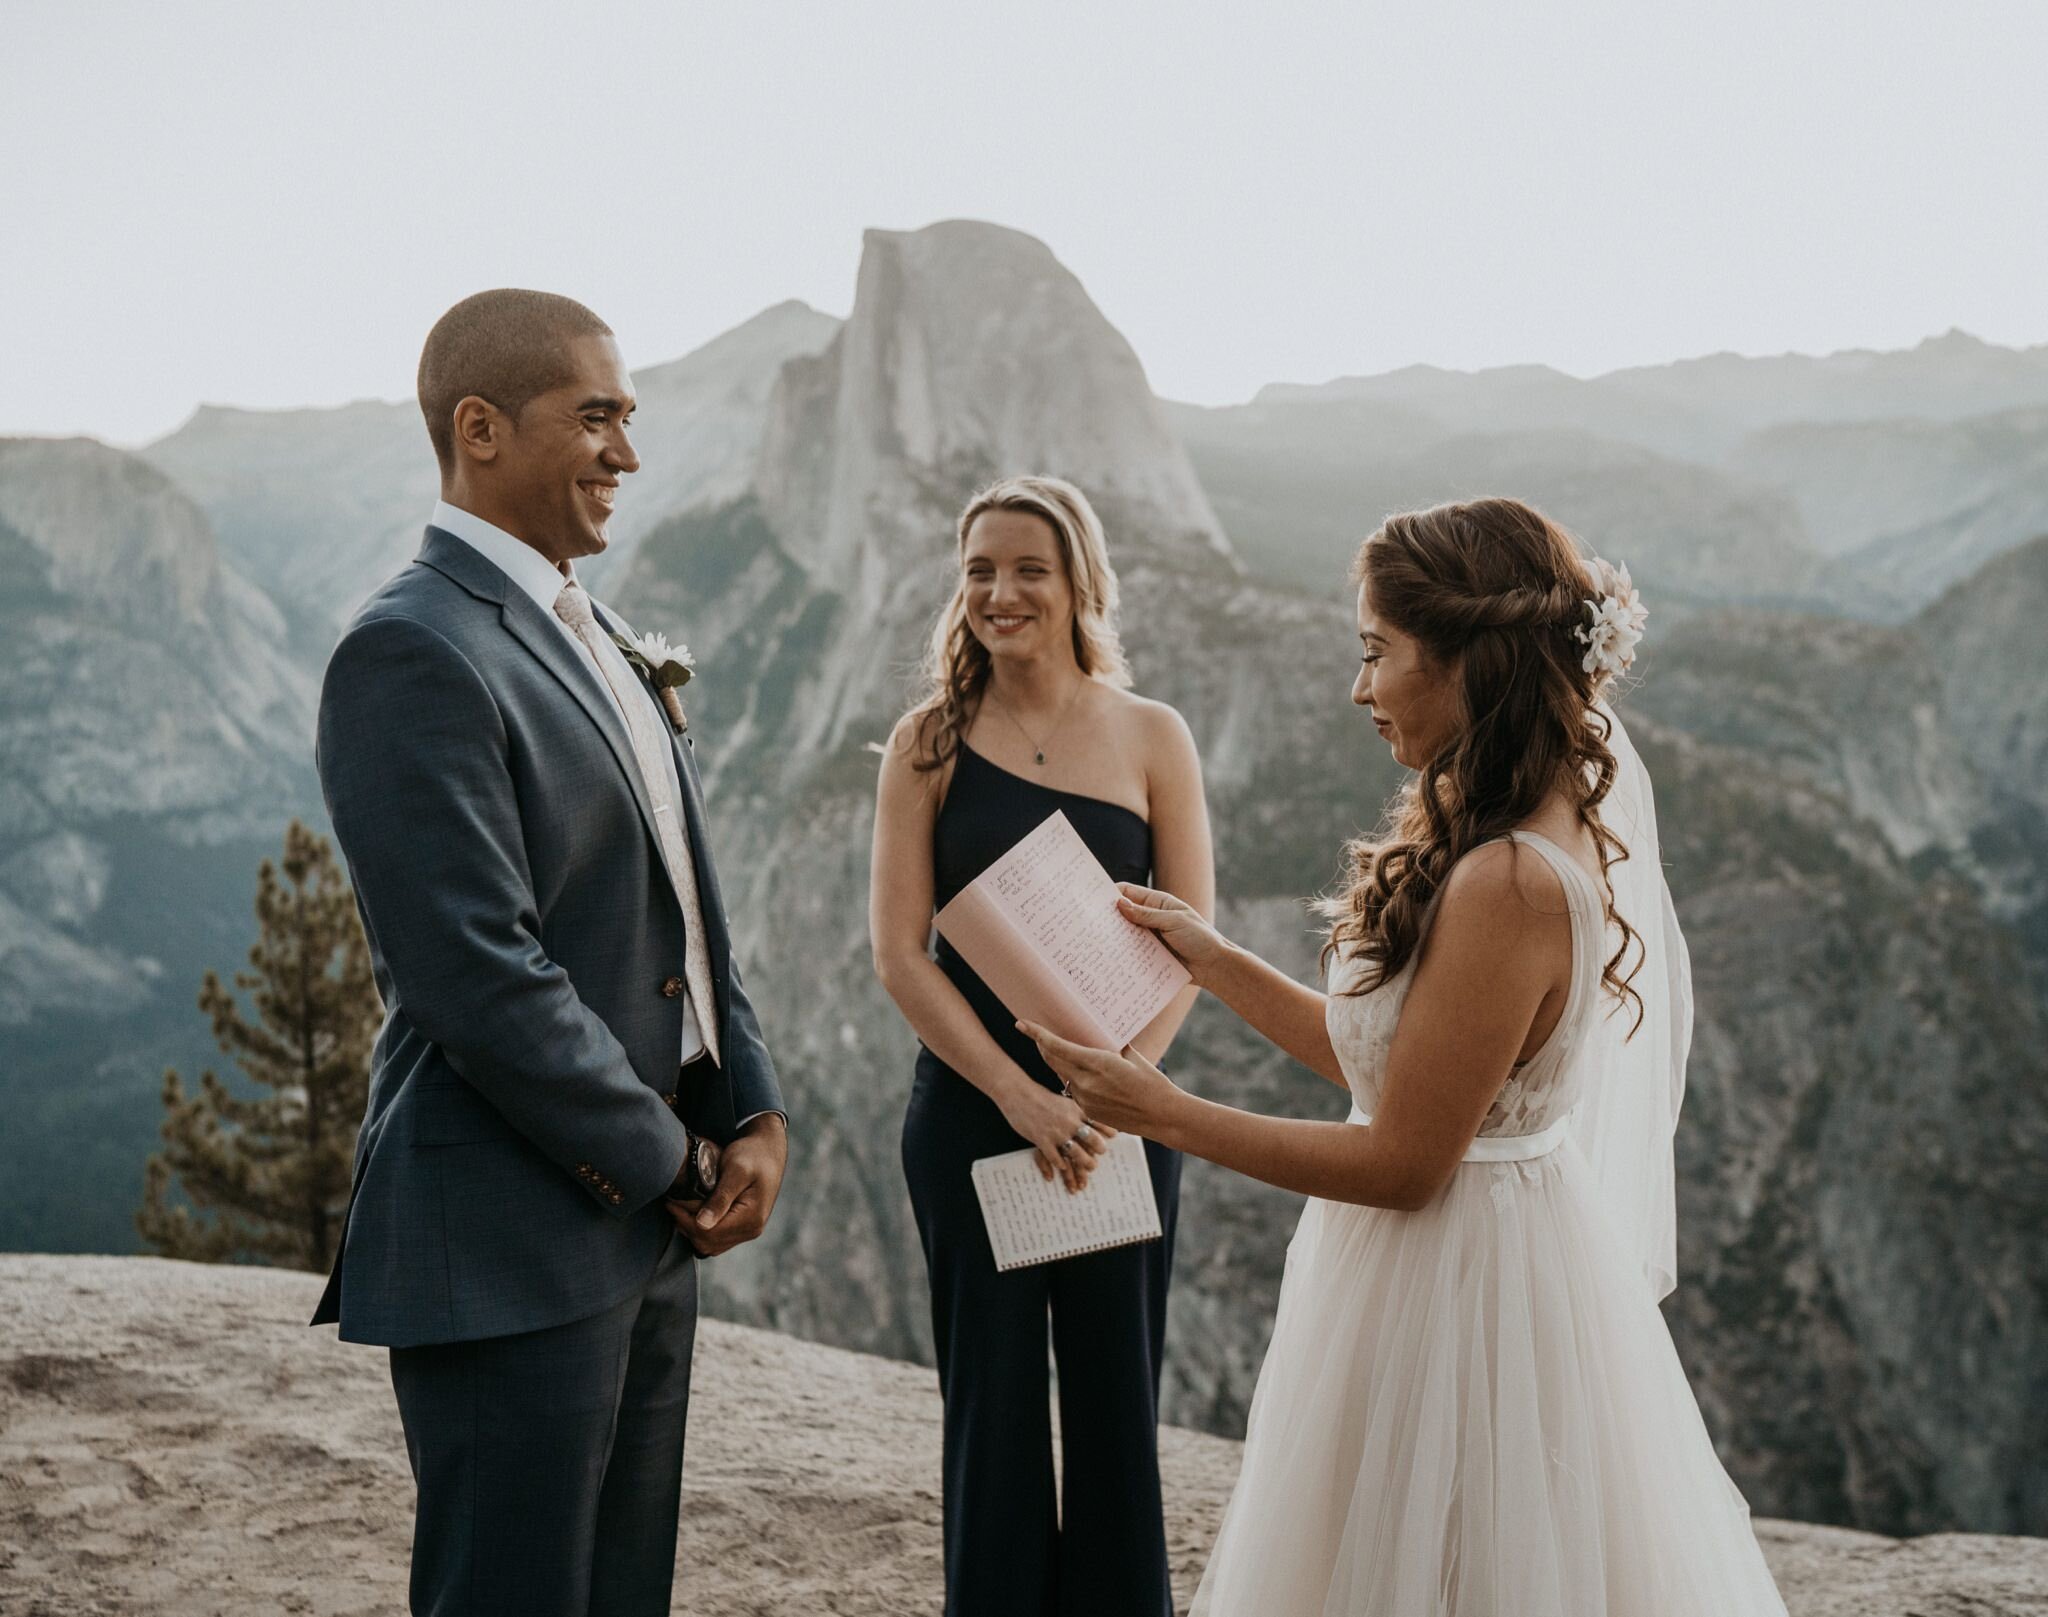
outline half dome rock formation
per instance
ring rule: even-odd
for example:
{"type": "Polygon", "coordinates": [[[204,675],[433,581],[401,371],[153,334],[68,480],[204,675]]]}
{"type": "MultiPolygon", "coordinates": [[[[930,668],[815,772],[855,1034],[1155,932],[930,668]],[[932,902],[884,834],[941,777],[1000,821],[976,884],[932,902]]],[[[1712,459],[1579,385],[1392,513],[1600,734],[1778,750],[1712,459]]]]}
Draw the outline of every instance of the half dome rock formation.
{"type": "Polygon", "coordinates": [[[293,654],[284,618],[267,596],[224,562],[206,516],[169,478],[140,458],[89,440],[8,439],[0,441],[0,617],[9,662],[0,713],[0,841],[123,814],[180,814],[185,832],[204,840],[209,815],[235,820],[257,807],[273,811],[311,732],[314,678],[293,654]]]}
{"type": "MultiPolygon", "coordinates": [[[[138,1259],[6,1256],[0,1267],[0,1609],[26,1617],[146,1613],[151,1617],[364,1617],[403,1609],[413,1493],[383,1354],[304,1327],[321,1283],[307,1274],[138,1259]]],[[[763,1617],[922,1617],[940,1610],[939,1403],[929,1370],[709,1321],[698,1332],[674,1611],[687,1617],[748,1613],[763,1617]]],[[[2048,1610],[2048,1542],[1956,1534],[1903,1542],[1855,1532],[1766,1521],[1758,1529],[1794,1617],[2018,1617],[2048,1610]]],[[[1185,1612],[1237,1469],[1237,1444],[1168,1428],[1161,1440],[1177,1610],[1185,1612]]]]}
{"type": "Polygon", "coordinates": [[[773,400],[755,484],[763,514],[796,561],[819,580],[871,602],[883,593],[875,573],[926,566],[932,550],[932,516],[947,533],[958,487],[1018,472],[1066,476],[1107,507],[1143,512],[1142,538],[1162,547],[1192,547],[1226,558],[1230,548],[1134,352],[1049,249],[1026,234],[986,223],[952,220],[912,232],[867,231],[852,314],[832,345],[814,361],[785,367],[773,400]]]}
{"type": "MultiPolygon", "coordinates": [[[[622,605],[707,616],[713,633],[756,641],[785,638],[807,668],[788,744],[792,761],[831,751],[894,716],[906,662],[950,581],[953,520],[968,494],[997,476],[1042,472],[1078,482],[1101,512],[1122,570],[1141,556],[1234,578],[1236,559],[1135,353],[1046,246],[1027,235],[991,224],[955,220],[912,232],[867,231],[852,312],[824,352],[785,363],[770,397],[749,496],[716,513],[688,513],[651,537],[619,592],[622,605]],[[744,557],[742,576],[708,575],[690,550],[744,557]]],[[[754,643],[750,666],[774,653],[754,643]]]]}

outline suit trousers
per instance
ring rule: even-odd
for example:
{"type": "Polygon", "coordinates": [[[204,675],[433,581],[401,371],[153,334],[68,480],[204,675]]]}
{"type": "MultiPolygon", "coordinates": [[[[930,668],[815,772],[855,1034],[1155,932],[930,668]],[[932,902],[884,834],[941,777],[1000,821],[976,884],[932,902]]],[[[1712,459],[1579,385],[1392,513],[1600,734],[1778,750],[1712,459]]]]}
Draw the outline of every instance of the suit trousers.
{"type": "Polygon", "coordinates": [[[943,1400],[943,1527],[947,1617],[1170,1617],[1172,1607],[1157,1448],[1157,1411],[1181,1157],[1149,1141],[1145,1146],[1165,1238],[999,1274],[970,1175],[972,1160],[1023,1145],[991,1099],[923,1051],[902,1136],[903,1163],[928,1266],[935,1348],[943,1400]],[[1063,1465],[1056,1496],[1047,1363],[1048,1325],[1058,1385],[1063,1465]]]}
{"type": "Polygon", "coordinates": [[[391,1350],[391,1372],[418,1494],[410,1583],[410,1608],[415,1617],[666,1617],[670,1611],[680,1510],[682,1460],[697,1306],[696,1255],[679,1229],[672,1236],[643,1292],[595,1316],[551,1328],[501,1337],[391,1350]]]}

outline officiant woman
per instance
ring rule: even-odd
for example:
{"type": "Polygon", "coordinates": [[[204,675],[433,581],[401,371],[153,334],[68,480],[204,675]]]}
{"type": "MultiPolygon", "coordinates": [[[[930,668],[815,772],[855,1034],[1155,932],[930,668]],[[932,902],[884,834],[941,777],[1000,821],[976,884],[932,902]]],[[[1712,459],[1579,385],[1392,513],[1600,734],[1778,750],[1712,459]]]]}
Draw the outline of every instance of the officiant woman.
{"type": "MultiPolygon", "coordinates": [[[[922,1042],[902,1137],[903,1164],[926,1257],[944,1414],[944,1547],[948,1617],[1171,1616],[1157,1456],[1157,1405],[1180,1170],[1177,1154],[1145,1144],[1165,1238],[998,1274],[969,1172],[976,1158],[1033,1147],[1041,1174],[1079,1191],[1114,1131],[1089,1122],[991,991],[942,939],[928,952],[934,912],[1054,811],[1062,811],[1113,878],[1159,884],[1212,913],[1215,876],[1198,759],[1188,727],[1172,707],[1134,694],[1117,632],[1117,586],[1098,517],[1077,487],[1049,477],[1012,477],[977,493],[957,520],[957,582],[931,633],[921,700],[894,726],[881,767],[873,852],[870,935],[878,976],[922,1042]],[[1057,1374],[1064,1466],[1057,1501],[1047,1378],[1048,1329],[1057,1374]]],[[[1195,997],[1187,989],[1134,1042],[1160,1060],[1195,997]]]]}

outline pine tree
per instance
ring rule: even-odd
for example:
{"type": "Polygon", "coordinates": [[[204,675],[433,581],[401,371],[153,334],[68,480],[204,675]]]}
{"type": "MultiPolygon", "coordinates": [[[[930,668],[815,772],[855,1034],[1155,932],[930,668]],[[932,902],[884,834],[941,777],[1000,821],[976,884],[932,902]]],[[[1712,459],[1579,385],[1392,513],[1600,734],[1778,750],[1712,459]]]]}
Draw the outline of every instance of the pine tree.
{"type": "Polygon", "coordinates": [[[206,972],[198,999],[220,1047],[266,1095],[239,1098],[209,1069],[189,1097],[175,1069],[164,1075],[163,1153],[150,1157],[136,1226],[144,1241],[164,1256],[213,1262],[245,1260],[323,1272],[329,1268],[350,1188],[355,1139],[366,1105],[370,1051],[383,1016],[350,887],[327,840],[294,819],[287,829],[281,866],[266,858],[259,869],[256,908],[260,934],[235,985],[251,998],[257,1020],[250,1021],[215,972],[206,972]],[[191,1206],[169,1200],[174,1178],[191,1206]]]}

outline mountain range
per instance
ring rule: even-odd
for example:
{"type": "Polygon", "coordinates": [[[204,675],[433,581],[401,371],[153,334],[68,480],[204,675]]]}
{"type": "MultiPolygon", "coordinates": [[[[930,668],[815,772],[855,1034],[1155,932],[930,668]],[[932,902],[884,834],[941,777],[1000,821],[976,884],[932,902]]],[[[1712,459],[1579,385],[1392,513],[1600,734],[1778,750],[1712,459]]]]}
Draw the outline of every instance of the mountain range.
{"type": "MultiPolygon", "coordinates": [[[[784,303],[684,359],[636,373],[642,475],[628,483],[597,585],[637,625],[689,640],[700,662],[691,705],[737,937],[797,1118],[791,1180],[768,1237],[706,1271],[712,1311],[845,1346],[928,1359],[924,1282],[895,1145],[915,1042],[872,978],[865,935],[875,744],[907,701],[922,634],[951,585],[952,514],[990,476],[1039,469],[1079,481],[1101,509],[1125,591],[1124,636],[1140,689],[1181,709],[1205,760],[1225,930],[1306,977],[1319,943],[1304,900],[1332,882],[1343,839],[1374,824],[1399,775],[1346,701],[1356,653],[1344,575],[1354,546],[1389,509],[1482,491],[1523,494],[1633,571],[1657,611],[1625,712],[1657,779],[1674,889],[1694,955],[1701,1009],[1681,1151],[1681,1282],[1667,1313],[1726,1462],[1760,1512],[1895,1531],[2048,1527],[2048,1192],[2037,1169],[2048,1134],[2048,654],[2037,628],[2048,599],[2048,350],[2001,350],[1954,332],[1903,354],[1699,360],[1582,381],[1539,369],[1409,372],[1265,392],[1220,411],[1157,400],[1137,356],[1043,243],[989,224],[869,233],[847,319],[784,303]]],[[[201,969],[231,967],[247,944],[253,871],[291,812],[319,818],[307,757],[317,670],[354,601],[410,555],[435,484],[413,408],[365,403],[328,411],[206,410],[137,456],[83,441],[0,442],[0,621],[18,655],[0,695],[0,1107],[5,1247],[126,1250],[161,1065],[209,1058],[192,998],[201,969]]],[[[1233,1436],[1242,1426],[1298,1201],[1191,1164],[1168,1355],[1168,1417],[1233,1436]]],[[[1220,1099],[1303,1115],[1335,1115],[1329,1091],[1204,1002],[1172,1055],[1177,1078],[1220,1099]]]]}

